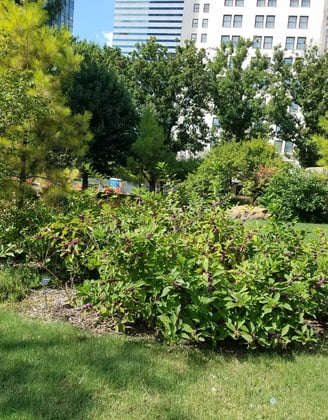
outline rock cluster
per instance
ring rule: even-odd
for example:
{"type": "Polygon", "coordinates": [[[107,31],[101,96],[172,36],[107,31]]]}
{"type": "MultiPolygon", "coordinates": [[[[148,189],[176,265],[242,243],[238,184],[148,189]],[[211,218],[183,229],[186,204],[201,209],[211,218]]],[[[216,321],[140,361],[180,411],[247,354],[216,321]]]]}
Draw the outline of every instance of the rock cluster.
{"type": "Polygon", "coordinates": [[[242,206],[236,206],[230,209],[229,214],[230,217],[236,219],[238,218],[243,219],[266,219],[270,217],[270,215],[267,209],[262,207],[252,207],[244,205],[240,205],[242,206]]]}

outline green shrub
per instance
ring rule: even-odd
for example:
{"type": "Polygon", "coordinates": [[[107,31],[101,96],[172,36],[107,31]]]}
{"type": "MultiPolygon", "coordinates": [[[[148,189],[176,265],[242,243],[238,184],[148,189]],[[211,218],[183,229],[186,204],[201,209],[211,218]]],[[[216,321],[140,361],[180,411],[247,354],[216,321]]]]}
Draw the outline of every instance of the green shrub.
{"type": "Polygon", "coordinates": [[[4,267],[0,269],[0,302],[14,302],[23,299],[33,287],[35,287],[39,285],[40,280],[38,271],[34,270],[30,268],[21,266],[21,267],[10,268],[8,267],[4,267]]]}
{"type": "MultiPolygon", "coordinates": [[[[100,211],[99,200],[94,190],[91,189],[85,192],[77,191],[69,192],[64,195],[62,201],[57,203],[57,206],[50,206],[42,199],[31,200],[31,201],[26,200],[23,207],[19,207],[15,202],[2,201],[0,209],[0,258],[4,261],[16,261],[23,262],[27,254],[30,254],[29,248],[31,240],[38,232],[42,226],[46,226],[57,220],[61,220],[65,225],[66,217],[70,220],[75,217],[79,217],[86,209],[90,209],[94,212],[100,211]],[[10,250],[10,254],[5,256],[5,250],[10,250]]],[[[58,263],[57,259],[54,263],[58,263]]]]}
{"type": "Polygon", "coordinates": [[[326,238],[322,236],[318,242],[306,243],[302,232],[296,231],[292,225],[269,223],[259,231],[249,232],[241,222],[229,219],[217,203],[205,204],[201,201],[186,205],[180,196],[180,191],[174,189],[165,196],[148,193],[129,199],[122,206],[115,206],[110,203],[104,204],[100,210],[86,212],[78,218],[66,219],[50,225],[31,241],[31,258],[38,258],[42,268],[72,280],[85,281],[77,288],[84,301],[85,309],[97,311],[100,317],[111,317],[120,329],[139,324],[158,331],[169,342],[190,341],[215,343],[230,337],[251,347],[260,346],[266,347],[285,346],[292,342],[308,343],[315,339],[310,322],[327,309],[327,290],[326,272],[328,253],[326,238]]]}
{"type": "Polygon", "coordinates": [[[195,191],[200,195],[206,197],[211,197],[217,200],[231,194],[232,188],[237,182],[239,186],[243,188],[243,193],[247,193],[253,200],[258,194],[266,183],[270,176],[270,170],[273,174],[275,168],[281,167],[282,163],[281,157],[276,152],[272,145],[269,145],[267,141],[262,139],[253,139],[242,143],[230,142],[224,142],[220,143],[206,154],[202,163],[194,174],[190,174],[185,182],[185,188],[189,191],[195,191]]]}
{"type": "Polygon", "coordinates": [[[20,208],[13,202],[9,202],[4,200],[1,202],[0,213],[0,244],[7,244],[12,243],[21,245],[25,236],[31,235],[37,232],[41,226],[48,224],[53,220],[55,214],[53,209],[45,205],[39,200],[26,201],[24,207],[20,208]]]}
{"type": "Polygon", "coordinates": [[[290,220],[296,218],[301,222],[328,223],[328,189],[327,178],[323,177],[315,173],[308,172],[303,169],[291,166],[287,166],[285,169],[274,176],[263,194],[259,200],[259,203],[267,207],[271,213],[281,220],[290,220]]]}

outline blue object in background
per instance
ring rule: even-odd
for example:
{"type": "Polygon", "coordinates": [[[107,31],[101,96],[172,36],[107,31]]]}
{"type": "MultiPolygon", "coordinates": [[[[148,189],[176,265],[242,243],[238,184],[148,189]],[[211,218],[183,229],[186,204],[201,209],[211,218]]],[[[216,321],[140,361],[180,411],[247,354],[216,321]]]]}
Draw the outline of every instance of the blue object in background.
{"type": "Polygon", "coordinates": [[[109,181],[109,185],[110,187],[119,189],[120,187],[121,180],[116,178],[110,178],[109,181]]]}

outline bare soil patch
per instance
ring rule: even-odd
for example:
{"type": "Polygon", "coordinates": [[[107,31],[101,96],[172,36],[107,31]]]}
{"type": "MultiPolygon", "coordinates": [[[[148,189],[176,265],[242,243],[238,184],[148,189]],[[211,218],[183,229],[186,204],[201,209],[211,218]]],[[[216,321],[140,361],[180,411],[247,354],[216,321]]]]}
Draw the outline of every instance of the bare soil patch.
{"type": "Polygon", "coordinates": [[[86,311],[76,297],[76,292],[71,289],[48,289],[42,289],[34,290],[22,301],[15,305],[16,310],[30,318],[54,322],[67,322],[79,328],[90,331],[97,335],[103,335],[116,333],[113,323],[110,319],[101,320],[94,311],[86,311]]]}

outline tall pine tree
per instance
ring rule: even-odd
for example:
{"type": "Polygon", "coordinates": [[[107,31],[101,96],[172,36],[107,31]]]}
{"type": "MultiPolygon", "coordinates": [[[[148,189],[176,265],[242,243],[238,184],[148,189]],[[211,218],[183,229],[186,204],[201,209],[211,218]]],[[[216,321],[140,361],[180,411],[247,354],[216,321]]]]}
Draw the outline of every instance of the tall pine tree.
{"type": "Polygon", "coordinates": [[[66,29],[54,30],[46,25],[47,15],[43,8],[43,2],[27,2],[20,6],[11,0],[2,0],[0,7],[0,136],[1,148],[0,157],[7,176],[18,178],[20,200],[23,204],[27,178],[39,175],[51,177],[59,162],[62,168],[69,162],[69,158],[83,154],[90,139],[88,114],[73,116],[62,93],[62,82],[79,69],[80,57],[71,49],[71,35],[66,29]]]}

